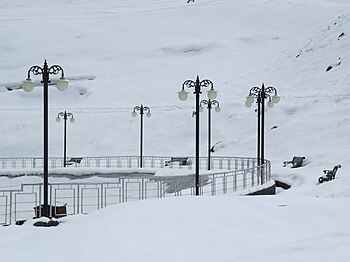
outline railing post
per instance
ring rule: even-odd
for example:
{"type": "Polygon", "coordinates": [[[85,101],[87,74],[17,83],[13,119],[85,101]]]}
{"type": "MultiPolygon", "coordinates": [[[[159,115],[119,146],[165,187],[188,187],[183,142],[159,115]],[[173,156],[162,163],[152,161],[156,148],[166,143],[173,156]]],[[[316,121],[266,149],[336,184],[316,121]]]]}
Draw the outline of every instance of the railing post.
{"type": "Polygon", "coordinates": [[[104,194],[103,189],[103,185],[102,183],[100,187],[102,188],[100,188],[101,192],[100,196],[101,200],[101,210],[103,207],[103,198],[104,194]]]}
{"type": "Polygon", "coordinates": [[[12,222],[12,206],[13,202],[12,204],[13,198],[12,193],[14,192],[10,191],[10,198],[9,213],[9,223],[11,226],[12,222]]]}
{"type": "Polygon", "coordinates": [[[234,178],[234,192],[237,191],[237,174],[235,171],[234,178]]]}
{"type": "Polygon", "coordinates": [[[223,193],[226,194],[227,192],[227,178],[225,173],[224,175],[224,180],[223,184],[224,182],[224,186],[223,193]]]}
{"type": "Polygon", "coordinates": [[[211,175],[211,195],[214,196],[215,194],[215,187],[216,189],[215,184],[216,180],[215,182],[215,176],[213,175],[211,175]]]}
{"type": "Polygon", "coordinates": [[[246,173],[244,170],[243,173],[244,171],[243,176],[243,189],[247,188],[246,187],[246,173]]]}
{"type": "Polygon", "coordinates": [[[107,157],[107,166],[108,168],[111,167],[111,158],[109,157],[107,157]]]}
{"type": "Polygon", "coordinates": [[[49,198],[49,204],[50,208],[49,209],[49,214],[51,218],[52,216],[52,186],[53,185],[49,184],[50,191],[49,198]]]}
{"type": "Polygon", "coordinates": [[[80,186],[78,183],[77,188],[77,214],[81,213],[80,212],[80,186]]]}
{"type": "Polygon", "coordinates": [[[145,192],[144,178],[142,178],[141,181],[141,200],[144,200],[144,192],[145,194],[144,190],[145,192]]]}
{"type": "Polygon", "coordinates": [[[125,202],[125,179],[124,178],[120,178],[122,179],[120,180],[122,185],[122,202],[125,202]]]}

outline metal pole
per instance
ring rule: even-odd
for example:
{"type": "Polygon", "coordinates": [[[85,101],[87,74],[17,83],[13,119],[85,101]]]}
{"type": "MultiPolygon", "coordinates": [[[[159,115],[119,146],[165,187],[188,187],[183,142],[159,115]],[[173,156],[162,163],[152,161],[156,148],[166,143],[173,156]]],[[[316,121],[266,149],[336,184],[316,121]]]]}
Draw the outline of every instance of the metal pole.
{"type": "Polygon", "coordinates": [[[197,74],[196,81],[188,80],[185,81],[182,86],[182,91],[178,92],[180,100],[186,100],[188,95],[186,91],[183,89],[186,87],[191,88],[195,87],[195,91],[194,93],[196,97],[196,103],[195,112],[194,112],[196,116],[195,133],[196,138],[195,139],[195,162],[196,160],[195,169],[195,187],[196,195],[197,197],[200,193],[200,186],[199,167],[200,169],[199,156],[200,152],[199,147],[200,138],[199,140],[200,133],[199,135],[200,121],[199,117],[200,101],[201,87],[211,87],[210,92],[209,94],[208,92],[208,98],[216,98],[216,92],[213,88],[213,84],[210,80],[206,79],[201,81],[199,81],[199,77],[197,74]]]}
{"type": "Polygon", "coordinates": [[[143,166],[143,119],[144,109],[142,104],[141,103],[140,113],[141,117],[140,132],[140,168],[144,167],[143,166]]]}
{"type": "Polygon", "coordinates": [[[211,168],[211,112],[212,106],[211,101],[212,100],[208,99],[208,170],[212,169],[211,168]]]}
{"type": "MultiPolygon", "coordinates": [[[[264,111],[265,105],[265,89],[264,84],[262,84],[261,97],[262,114],[261,117],[261,165],[265,164],[264,163],[264,115],[265,109],[264,111]]],[[[264,182],[264,168],[262,168],[261,179],[261,184],[265,183],[264,182]]]]}
{"type": "Polygon", "coordinates": [[[67,145],[66,136],[66,130],[67,126],[66,128],[67,124],[66,126],[67,118],[67,114],[65,110],[64,115],[64,167],[66,167],[66,150],[67,148],[66,143],[67,145]]]}
{"type": "Polygon", "coordinates": [[[44,201],[43,212],[43,216],[48,217],[49,217],[48,196],[48,91],[49,77],[49,73],[47,63],[45,59],[44,66],[42,76],[43,88],[44,88],[43,92],[44,102],[43,100],[44,106],[44,131],[44,183],[44,201]]]}
{"type": "Polygon", "coordinates": [[[196,117],[196,147],[195,152],[196,164],[195,169],[196,167],[195,174],[195,180],[196,192],[196,196],[199,196],[199,141],[199,124],[200,126],[199,116],[200,96],[201,91],[200,88],[200,84],[199,77],[198,75],[196,81],[195,85],[196,105],[196,113],[195,111],[196,117]]]}
{"type": "Polygon", "coordinates": [[[261,134],[260,130],[261,124],[261,96],[260,92],[259,92],[257,100],[258,105],[257,116],[257,156],[258,166],[260,166],[261,162],[260,156],[261,148],[260,140],[261,134]]]}

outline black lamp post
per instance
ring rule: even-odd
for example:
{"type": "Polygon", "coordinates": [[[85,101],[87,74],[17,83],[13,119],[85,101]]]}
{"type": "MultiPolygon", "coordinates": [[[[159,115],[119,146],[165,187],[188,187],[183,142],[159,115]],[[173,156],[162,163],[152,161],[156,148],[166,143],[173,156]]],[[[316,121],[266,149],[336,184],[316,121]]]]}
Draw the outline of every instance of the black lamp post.
{"type": "Polygon", "coordinates": [[[67,154],[66,156],[67,150],[67,138],[66,140],[67,134],[67,127],[66,123],[69,118],[71,123],[73,123],[75,120],[72,113],[64,111],[65,112],[62,112],[58,113],[58,115],[56,119],[57,122],[60,122],[62,117],[64,121],[64,148],[63,152],[64,154],[63,159],[64,163],[64,167],[66,167],[66,162],[67,154]]]}
{"type": "Polygon", "coordinates": [[[143,106],[141,103],[141,106],[135,106],[132,113],[132,116],[135,117],[137,116],[137,111],[139,111],[140,116],[141,120],[140,127],[140,156],[139,167],[142,168],[143,166],[143,116],[146,111],[146,115],[148,118],[151,117],[151,111],[149,107],[147,106],[143,106]]]}
{"type": "MultiPolygon", "coordinates": [[[[264,164],[264,130],[265,108],[265,102],[264,104],[265,99],[268,99],[268,107],[272,108],[274,105],[280,101],[280,97],[277,95],[277,91],[274,87],[270,86],[266,88],[263,83],[261,87],[253,87],[250,89],[249,94],[246,99],[246,105],[249,109],[253,103],[255,98],[258,105],[257,114],[258,114],[257,135],[257,159],[259,167],[264,164]]],[[[263,172],[260,173],[261,179],[261,184],[265,183],[264,182],[264,176],[263,172]]]]}
{"type": "Polygon", "coordinates": [[[32,66],[28,71],[27,79],[23,82],[22,86],[23,90],[28,92],[32,91],[35,85],[35,81],[31,80],[30,73],[34,75],[42,75],[43,93],[43,110],[44,108],[43,120],[44,124],[43,129],[44,137],[43,139],[44,149],[43,153],[44,157],[44,180],[43,182],[44,192],[43,216],[48,217],[50,216],[49,208],[48,203],[48,86],[50,82],[50,74],[56,75],[61,72],[61,77],[56,83],[57,88],[61,91],[67,90],[68,86],[68,81],[64,77],[64,71],[61,66],[55,65],[48,67],[46,60],[45,59],[43,67],[37,66],[32,66]]]}
{"type": "Polygon", "coordinates": [[[208,160],[207,167],[209,171],[211,168],[211,111],[213,106],[215,106],[215,110],[217,113],[220,112],[221,109],[217,100],[213,100],[209,99],[207,100],[202,100],[200,103],[200,112],[204,111],[203,110],[203,106],[201,105],[206,105],[206,107],[208,110],[208,160]]]}
{"type": "Polygon", "coordinates": [[[208,98],[212,100],[216,99],[217,95],[217,94],[216,90],[214,90],[212,81],[207,79],[200,81],[198,75],[195,81],[191,80],[187,80],[183,83],[181,91],[178,92],[178,96],[180,100],[185,101],[188,97],[188,93],[189,92],[185,91],[185,87],[190,88],[195,88],[194,92],[196,99],[196,109],[195,113],[196,117],[196,132],[195,155],[196,163],[195,170],[195,192],[196,196],[200,195],[199,194],[199,187],[200,189],[199,180],[199,122],[200,94],[202,93],[201,88],[211,87],[210,88],[208,92],[208,98]]]}

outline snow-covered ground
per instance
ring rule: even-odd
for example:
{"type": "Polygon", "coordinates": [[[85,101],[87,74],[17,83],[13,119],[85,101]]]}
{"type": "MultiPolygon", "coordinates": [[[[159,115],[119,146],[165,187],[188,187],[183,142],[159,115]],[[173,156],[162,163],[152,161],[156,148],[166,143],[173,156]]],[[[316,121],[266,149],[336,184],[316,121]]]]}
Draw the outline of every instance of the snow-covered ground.
{"type": "MultiPolygon", "coordinates": [[[[62,124],[55,121],[57,114],[65,110],[72,112],[76,120],[74,124],[68,123],[68,156],[137,155],[139,148],[139,117],[132,118],[131,113],[134,106],[142,104],[151,107],[152,117],[145,119],[144,155],[194,155],[194,140],[193,95],[184,103],[176,96],[185,80],[199,76],[213,81],[219,93],[220,113],[213,112],[212,142],[219,142],[215,155],[256,156],[256,112],[243,106],[250,87],[264,83],[277,89],[282,101],[266,112],[266,158],[272,161],[272,176],[293,185],[289,191],[279,191],[276,196],[242,197],[229,195],[217,197],[187,197],[124,203],[88,215],[64,218],[57,228],[34,228],[29,221],[23,225],[0,228],[0,261],[74,261],[96,261],[101,259],[126,261],[349,261],[348,254],[350,243],[349,209],[350,185],[349,173],[350,151],[349,134],[350,87],[350,1],[343,0],[200,0],[187,4],[185,0],[61,0],[3,0],[0,9],[0,112],[0,157],[42,156],[42,87],[37,87],[29,94],[18,88],[32,65],[42,65],[46,58],[49,65],[58,64],[64,68],[66,77],[72,79],[69,89],[63,93],[50,86],[50,149],[50,156],[62,156],[62,124]],[[323,169],[329,169],[338,164],[342,165],[334,181],[318,185],[317,180],[323,169]],[[282,166],[282,161],[291,160],[293,156],[306,156],[305,165],[297,170],[282,166]]],[[[201,116],[201,155],[206,156],[206,110],[201,116]]]]}

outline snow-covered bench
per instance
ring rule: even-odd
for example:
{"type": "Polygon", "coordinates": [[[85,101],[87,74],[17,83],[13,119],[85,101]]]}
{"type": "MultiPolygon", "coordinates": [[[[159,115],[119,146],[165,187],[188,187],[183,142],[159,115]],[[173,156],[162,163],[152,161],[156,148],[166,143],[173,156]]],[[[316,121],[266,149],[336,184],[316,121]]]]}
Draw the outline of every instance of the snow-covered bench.
{"type": "Polygon", "coordinates": [[[171,157],[171,159],[170,160],[166,160],[165,162],[165,166],[167,166],[171,163],[178,162],[180,166],[181,165],[189,165],[189,160],[188,162],[189,158],[187,157],[171,157]]]}
{"type": "Polygon", "coordinates": [[[306,158],[304,157],[300,157],[294,156],[292,160],[290,161],[285,161],[283,162],[284,166],[284,167],[288,165],[288,164],[292,164],[292,168],[294,168],[301,167],[304,159],[306,158]]]}
{"type": "Polygon", "coordinates": [[[80,157],[72,157],[74,158],[70,158],[66,163],[66,165],[79,164],[80,164],[82,159],[84,158],[80,157]]]}
{"type": "Polygon", "coordinates": [[[329,181],[335,179],[335,175],[336,175],[338,169],[341,168],[341,165],[337,165],[335,166],[334,166],[333,170],[323,170],[324,176],[319,177],[318,181],[319,183],[323,183],[325,181],[329,181]]]}

